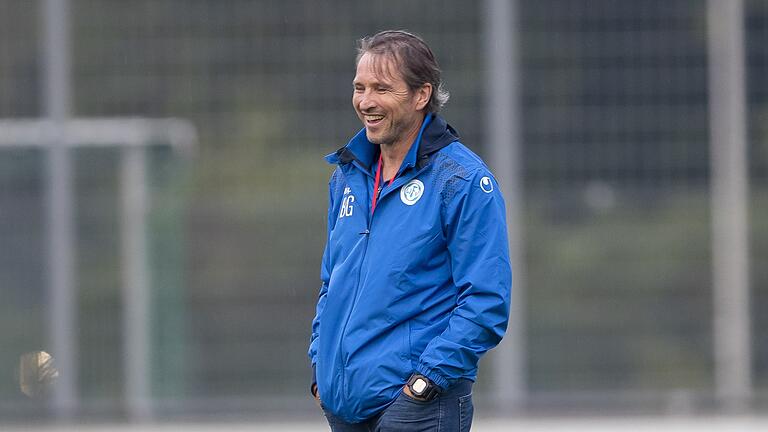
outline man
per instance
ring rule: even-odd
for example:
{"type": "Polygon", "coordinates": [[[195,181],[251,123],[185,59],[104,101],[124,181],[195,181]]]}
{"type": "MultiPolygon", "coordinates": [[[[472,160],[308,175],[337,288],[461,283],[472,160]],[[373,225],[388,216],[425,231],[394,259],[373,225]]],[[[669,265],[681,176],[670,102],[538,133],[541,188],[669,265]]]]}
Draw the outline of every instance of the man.
{"type": "Polygon", "coordinates": [[[482,160],[459,142],[457,133],[437,113],[448,97],[441,84],[440,70],[429,47],[418,36],[402,31],[385,31],[360,41],[352,104],[364,127],[346,146],[325,158],[337,167],[331,178],[327,236],[321,271],[322,280],[309,351],[313,372],[312,393],[321,405],[333,431],[469,431],[473,413],[471,390],[480,356],[499,343],[507,326],[511,282],[504,205],[497,183],[482,160]]]}

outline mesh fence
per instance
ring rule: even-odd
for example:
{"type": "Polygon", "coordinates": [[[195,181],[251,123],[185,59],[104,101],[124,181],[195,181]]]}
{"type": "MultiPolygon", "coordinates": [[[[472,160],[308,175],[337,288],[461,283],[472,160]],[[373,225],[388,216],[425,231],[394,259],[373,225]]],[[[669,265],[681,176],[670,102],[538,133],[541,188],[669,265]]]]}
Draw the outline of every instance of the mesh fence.
{"type": "MultiPolygon", "coordinates": [[[[211,0],[72,0],[74,115],[83,116],[183,117],[197,126],[201,141],[193,161],[181,163],[159,149],[151,154],[150,250],[153,297],[152,395],[188,410],[215,411],[226,405],[240,413],[267,406],[271,395],[303,400],[310,374],[305,352],[319,281],[329,168],[321,157],[341,146],[360,127],[350,105],[355,39],[385,28],[405,28],[424,36],[440,60],[451,99],[444,114],[470,147],[484,155],[483,4],[458,0],[348,2],[211,0]]],[[[562,407],[574,403],[567,395],[596,392],[598,404],[608,404],[619,395],[641,392],[712,394],[713,384],[709,180],[706,1],[694,0],[521,0],[520,4],[523,143],[528,287],[528,383],[532,395],[555,395],[562,407]]],[[[120,413],[124,387],[118,247],[115,234],[119,208],[116,149],[75,152],[78,248],[80,388],[88,413],[120,413]]],[[[5,300],[0,307],[3,369],[12,370],[19,353],[45,345],[45,159],[42,150],[0,148],[0,279],[5,300]]],[[[768,347],[758,331],[768,324],[759,312],[768,300],[768,273],[760,263],[768,259],[768,129],[768,91],[766,87],[768,7],[762,0],[749,0],[746,9],[750,141],[755,385],[763,390],[768,382],[768,347]]],[[[39,7],[35,1],[0,0],[0,118],[40,116],[39,7]]],[[[11,378],[0,384],[0,403],[24,401],[11,378]]],[[[488,397],[493,377],[486,366],[476,389],[479,398],[488,397]]]]}
{"type": "Polygon", "coordinates": [[[711,290],[707,175],[709,171],[705,9],[700,1],[635,2],[549,1],[526,3],[523,8],[524,90],[524,129],[530,217],[527,228],[530,269],[531,349],[529,353],[532,387],[549,390],[711,388],[711,290]]]}
{"type": "Polygon", "coordinates": [[[768,346],[761,341],[760,331],[768,325],[765,314],[760,313],[768,304],[768,270],[764,264],[768,259],[768,227],[766,215],[768,211],[768,124],[768,86],[764,78],[768,72],[768,51],[762,42],[768,37],[768,3],[753,0],[748,3],[749,14],[745,18],[746,43],[748,120],[749,124],[749,156],[751,175],[751,188],[750,238],[752,242],[752,267],[753,287],[752,308],[754,319],[753,325],[754,333],[753,344],[755,351],[754,360],[757,385],[764,390],[768,385],[768,346]]]}

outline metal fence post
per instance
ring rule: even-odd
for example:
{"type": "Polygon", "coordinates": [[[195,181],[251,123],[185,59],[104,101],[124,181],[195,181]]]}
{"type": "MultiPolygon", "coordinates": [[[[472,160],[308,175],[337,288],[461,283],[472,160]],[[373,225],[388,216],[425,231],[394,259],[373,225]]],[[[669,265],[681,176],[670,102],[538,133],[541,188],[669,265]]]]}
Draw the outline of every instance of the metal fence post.
{"type": "Polygon", "coordinates": [[[749,250],[747,233],[748,223],[748,179],[746,129],[744,34],[743,0],[708,0],[708,35],[710,118],[712,243],[713,271],[715,384],[718,398],[725,409],[739,411],[747,410],[751,394],[751,348],[749,294],[749,250]]]}
{"type": "Polygon", "coordinates": [[[519,30],[517,14],[518,0],[486,0],[485,5],[485,49],[486,69],[485,80],[487,107],[486,116],[490,161],[505,196],[510,256],[513,268],[512,306],[507,334],[494,354],[494,390],[499,409],[507,410],[520,408],[525,399],[527,390],[525,336],[525,279],[523,235],[522,230],[523,215],[522,208],[523,182],[520,159],[521,147],[519,94],[519,59],[518,46],[519,30]]]}
{"type": "Polygon", "coordinates": [[[150,299],[147,254],[147,234],[146,223],[147,213],[146,150],[142,142],[123,148],[121,158],[121,174],[120,178],[122,199],[121,226],[122,285],[124,313],[123,328],[125,368],[125,386],[126,401],[129,417],[135,421],[146,421],[151,419],[150,386],[150,299]]]}
{"type": "MultiPolygon", "coordinates": [[[[48,276],[49,334],[51,350],[60,374],[53,391],[53,408],[57,417],[66,419],[73,416],[78,404],[77,305],[75,266],[75,231],[73,218],[74,202],[72,165],[70,152],[64,142],[49,142],[47,169],[47,196],[48,276]]],[[[41,7],[42,75],[44,79],[42,95],[43,114],[55,123],[62,131],[71,113],[71,55],[69,9],[69,0],[44,0],[41,7]]]]}

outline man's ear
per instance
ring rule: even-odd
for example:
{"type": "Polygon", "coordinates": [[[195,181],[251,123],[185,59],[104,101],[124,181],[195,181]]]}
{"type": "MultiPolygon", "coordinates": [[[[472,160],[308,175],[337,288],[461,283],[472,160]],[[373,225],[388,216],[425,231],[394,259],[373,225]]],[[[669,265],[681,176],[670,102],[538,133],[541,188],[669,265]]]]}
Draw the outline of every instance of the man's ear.
{"type": "Polygon", "coordinates": [[[426,83],[416,90],[416,109],[421,110],[425,108],[428,104],[430,100],[432,94],[433,88],[430,83],[426,83]]]}

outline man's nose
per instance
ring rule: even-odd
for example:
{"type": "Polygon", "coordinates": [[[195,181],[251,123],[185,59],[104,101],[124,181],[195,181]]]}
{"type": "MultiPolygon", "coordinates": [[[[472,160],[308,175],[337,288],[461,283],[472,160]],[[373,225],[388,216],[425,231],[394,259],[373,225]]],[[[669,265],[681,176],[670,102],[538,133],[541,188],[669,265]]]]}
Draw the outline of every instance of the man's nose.
{"type": "Polygon", "coordinates": [[[376,107],[376,102],[371,92],[365,91],[360,97],[358,101],[358,108],[362,111],[366,111],[376,107]]]}

